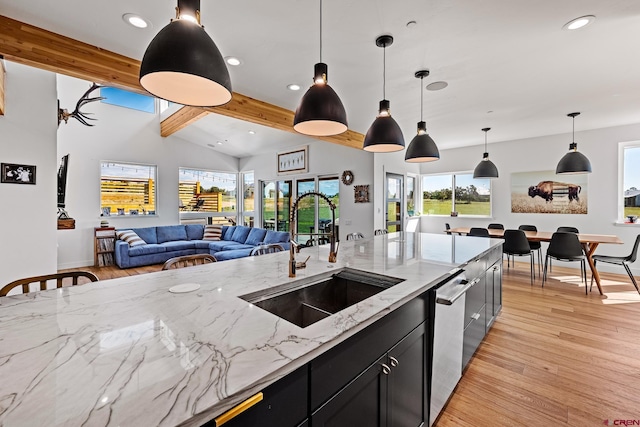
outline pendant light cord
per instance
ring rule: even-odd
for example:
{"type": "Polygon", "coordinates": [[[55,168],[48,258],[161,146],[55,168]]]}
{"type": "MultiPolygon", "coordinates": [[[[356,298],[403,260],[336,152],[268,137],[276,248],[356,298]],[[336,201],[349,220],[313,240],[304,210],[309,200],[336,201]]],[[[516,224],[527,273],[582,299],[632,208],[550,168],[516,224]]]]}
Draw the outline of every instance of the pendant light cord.
{"type": "Polygon", "coordinates": [[[320,33],[319,31],[320,37],[320,63],[322,63],[322,0],[320,0],[320,33]]]}
{"type": "Polygon", "coordinates": [[[573,123],[572,130],[572,143],[575,143],[575,116],[573,116],[572,119],[572,125],[573,123]]]}
{"type": "Polygon", "coordinates": [[[421,111],[420,120],[423,121],[423,91],[422,87],[423,83],[423,77],[421,77],[420,80],[420,91],[421,97],[420,101],[421,111]]]}
{"type": "Polygon", "coordinates": [[[383,99],[386,99],[386,43],[383,48],[383,99]]]}
{"type": "Polygon", "coordinates": [[[484,131],[485,133],[485,149],[484,151],[486,154],[487,150],[487,132],[489,131],[484,131]]]}

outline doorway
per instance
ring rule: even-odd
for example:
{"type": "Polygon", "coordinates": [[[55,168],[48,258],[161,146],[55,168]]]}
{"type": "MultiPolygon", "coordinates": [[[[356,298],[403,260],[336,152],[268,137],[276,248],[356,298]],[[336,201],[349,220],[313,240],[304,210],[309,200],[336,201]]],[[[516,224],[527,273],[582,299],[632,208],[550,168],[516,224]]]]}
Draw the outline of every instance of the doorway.
{"type": "Polygon", "coordinates": [[[386,195],[385,201],[386,215],[385,213],[386,227],[387,231],[390,232],[402,231],[403,227],[404,208],[403,203],[404,176],[387,172],[385,182],[386,195]]]}

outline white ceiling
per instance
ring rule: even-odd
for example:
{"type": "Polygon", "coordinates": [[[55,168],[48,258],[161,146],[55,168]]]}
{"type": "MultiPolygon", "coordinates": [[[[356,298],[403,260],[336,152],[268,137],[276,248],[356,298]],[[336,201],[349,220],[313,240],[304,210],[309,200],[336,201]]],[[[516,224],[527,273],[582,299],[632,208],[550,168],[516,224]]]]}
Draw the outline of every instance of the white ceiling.
{"type": "MultiPolygon", "coordinates": [[[[374,45],[377,35],[392,34],[396,42],[387,49],[387,97],[391,102],[392,115],[401,126],[408,144],[420,117],[420,85],[413,72],[427,67],[432,73],[424,82],[447,81],[450,86],[438,92],[424,91],[424,117],[431,135],[441,149],[483,143],[482,127],[491,127],[489,143],[571,132],[571,121],[565,114],[578,110],[583,114],[576,119],[576,131],[622,125],[640,122],[640,0],[484,0],[386,0],[324,0],[323,61],[329,64],[329,81],[346,106],[350,128],[364,134],[375,117],[382,94],[382,50],[374,45]],[[595,23],[576,31],[561,30],[565,23],[582,15],[596,15],[595,23]],[[407,28],[408,21],[416,21],[416,25],[407,28]]],[[[203,0],[201,21],[223,54],[237,56],[244,62],[238,67],[229,67],[234,91],[295,111],[304,90],[295,93],[285,88],[290,82],[310,86],[314,64],[319,58],[319,0],[203,0]]],[[[1,14],[140,60],[149,41],[173,17],[176,0],[59,0],[0,0],[1,14]],[[125,24],[120,16],[128,12],[140,14],[152,22],[153,27],[141,31],[125,24]]],[[[228,141],[215,149],[240,157],[305,142],[303,137],[211,115],[178,135],[202,144],[228,141]],[[247,134],[253,128],[257,135],[247,134]]]]}

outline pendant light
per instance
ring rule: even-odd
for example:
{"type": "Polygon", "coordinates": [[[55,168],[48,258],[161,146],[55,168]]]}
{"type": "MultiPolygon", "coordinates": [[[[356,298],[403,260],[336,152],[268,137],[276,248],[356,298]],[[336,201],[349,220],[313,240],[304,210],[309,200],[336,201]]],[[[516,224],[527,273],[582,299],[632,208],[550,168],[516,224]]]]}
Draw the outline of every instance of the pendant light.
{"type": "Polygon", "coordinates": [[[492,128],[483,128],[482,131],[485,132],[485,151],[483,154],[483,159],[479,163],[474,170],[473,178],[498,178],[499,174],[497,168],[493,162],[489,158],[489,154],[487,151],[487,132],[492,128]]]}
{"type": "Polygon", "coordinates": [[[426,128],[426,124],[423,120],[423,94],[424,90],[423,85],[423,78],[429,76],[429,70],[420,70],[415,73],[415,77],[420,79],[420,94],[421,110],[420,121],[417,125],[417,135],[413,138],[408,147],[405,156],[405,161],[410,163],[427,162],[438,160],[440,157],[438,148],[434,141],[428,134],[426,128]]]}
{"type": "Polygon", "coordinates": [[[398,124],[391,116],[389,107],[390,107],[389,101],[385,99],[386,95],[386,47],[393,43],[393,37],[390,35],[382,35],[376,39],[376,45],[383,48],[383,100],[380,101],[379,108],[379,113],[365,136],[363,149],[370,152],[381,152],[381,153],[398,151],[403,149],[405,144],[402,132],[398,124]]]}
{"type": "Polygon", "coordinates": [[[320,62],[315,64],[314,69],[314,83],[303,96],[294,116],[294,130],[305,135],[316,136],[327,136],[339,134],[344,132],[348,129],[346,111],[338,95],[328,84],[328,68],[327,64],[322,62],[322,0],[320,0],[320,62]]]}
{"type": "Polygon", "coordinates": [[[200,0],[177,0],[176,17],[156,35],[147,48],[141,63],[140,74],[140,84],[154,96],[176,103],[193,106],[213,106],[225,104],[231,100],[232,94],[230,77],[222,55],[213,41],[200,24],[200,0]]]}
{"type": "Polygon", "coordinates": [[[591,165],[589,159],[581,153],[577,151],[577,144],[575,141],[575,117],[580,115],[580,111],[566,115],[573,119],[573,123],[572,142],[569,147],[570,151],[563,156],[559,162],[556,169],[556,174],[576,174],[591,173],[592,171],[591,165]]]}

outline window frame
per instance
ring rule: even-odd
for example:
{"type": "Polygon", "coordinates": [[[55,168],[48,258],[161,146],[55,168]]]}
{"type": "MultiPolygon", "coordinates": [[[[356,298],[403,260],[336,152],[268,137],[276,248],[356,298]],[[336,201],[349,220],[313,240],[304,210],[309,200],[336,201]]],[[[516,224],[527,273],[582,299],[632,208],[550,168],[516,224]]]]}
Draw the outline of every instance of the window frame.
{"type": "MultiPolygon", "coordinates": [[[[633,141],[620,142],[618,145],[618,184],[617,207],[617,217],[615,222],[619,224],[629,224],[625,222],[626,217],[624,209],[624,197],[625,185],[624,178],[625,172],[624,168],[625,158],[625,149],[630,148],[636,148],[640,149],[640,140],[635,140],[633,141]]],[[[635,223],[637,227],[640,223],[635,223]]]]}
{"type": "MultiPolygon", "coordinates": [[[[151,217],[158,217],[158,208],[159,204],[158,199],[158,166],[154,164],[136,163],[123,161],[101,160],[99,162],[100,168],[99,197],[100,217],[107,217],[128,218],[151,217]],[[125,208],[124,214],[120,215],[118,214],[117,210],[106,215],[103,210],[103,193],[102,189],[103,173],[103,164],[108,164],[129,166],[133,168],[152,168],[153,172],[153,209],[148,209],[147,212],[153,211],[153,214],[149,214],[145,212],[131,215],[130,210],[125,208]]],[[[151,198],[151,194],[149,194],[148,198],[151,198]]]]}
{"type": "MultiPolygon", "coordinates": [[[[420,205],[424,211],[424,178],[432,176],[451,176],[451,190],[452,194],[451,205],[451,212],[455,212],[456,200],[455,194],[456,182],[456,176],[465,175],[473,175],[473,171],[459,171],[455,172],[447,172],[428,174],[421,174],[420,177],[420,205]]],[[[457,217],[472,218],[486,218],[490,219],[493,218],[493,180],[486,178],[489,182],[490,199],[489,204],[489,215],[480,215],[462,214],[458,213],[457,217]]],[[[425,211],[420,215],[436,217],[450,217],[452,213],[446,214],[429,214],[425,211]]]]}
{"type": "Polygon", "coordinates": [[[239,216],[239,203],[243,202],[242,195],[239,195],[239,185],[241,178],[241,173],[237,172],[206,169],[197,167],[178,166],[178,198],[180,195],[179,191],[180,181],[181,183],[180,176],[182,170],[207,173],[233,175],[235,178],[235,197],[233,198],[235,206],[235,210],[231,211],[209,211],[205,210],[191,211],[179,211],[180,219],[208,218],[210,223],[212,218],[232,218],[237,223],[239,216]]]}

